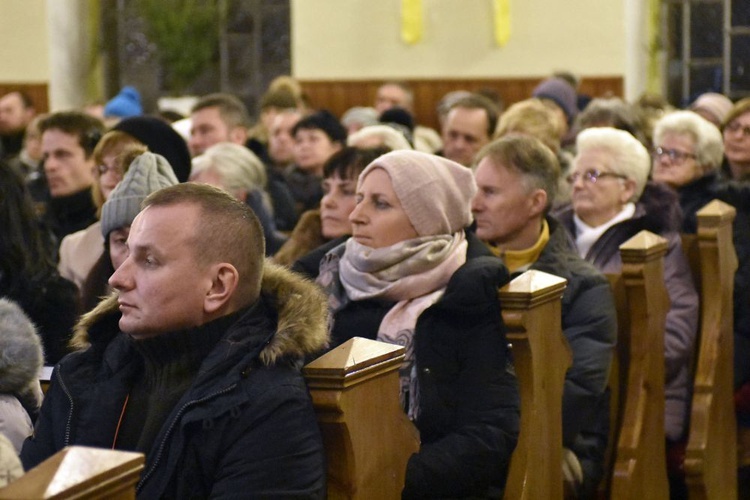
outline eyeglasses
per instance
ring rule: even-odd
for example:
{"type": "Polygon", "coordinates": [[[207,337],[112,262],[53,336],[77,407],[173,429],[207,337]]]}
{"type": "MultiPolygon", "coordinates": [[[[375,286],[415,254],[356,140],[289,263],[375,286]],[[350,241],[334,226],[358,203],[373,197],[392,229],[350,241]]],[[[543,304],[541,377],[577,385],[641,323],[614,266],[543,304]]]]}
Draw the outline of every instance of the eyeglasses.
{"type": "Polygon", "coordinates": [[[579,177],[582,177],[583,181],[589,183],[596,183],[599,179],[607,177],[621,179],[627,179],[628,177],[624,175],[611,172],[604,172],[594,169],[589,169],[582,173],[574,172],[566,177],[567,182],[572,185],[577,181],[579,177]]]}
{"type": "Polygon", "coordinates": [[[111,172],[117,176],[121,178],[124,174],[120,166],[114,165],[110,166],[103,164],[99,164],[101,165],[97,165],[97,170],[99,175],[102,176],[106,174],[107,172],[111,172]]]}
{"type": "Polygon", "coordinates": [[[652,150],[651,156],[655,160],[659,160],[666,156],[670,162],[674,163],[679,164],[683,163],[687,158],[696,158],[695,154],[685,152],[674,149],[666,149],[661,147],[657,147],[652,150]]]}
{"type": "Polygon", "coordinates": [[[733,133],[741,130],[743,137],[750,137],[750,126],[740,124],[738,121],[734,121],[728,124],[727,124],[724,130],[733,133]]]}

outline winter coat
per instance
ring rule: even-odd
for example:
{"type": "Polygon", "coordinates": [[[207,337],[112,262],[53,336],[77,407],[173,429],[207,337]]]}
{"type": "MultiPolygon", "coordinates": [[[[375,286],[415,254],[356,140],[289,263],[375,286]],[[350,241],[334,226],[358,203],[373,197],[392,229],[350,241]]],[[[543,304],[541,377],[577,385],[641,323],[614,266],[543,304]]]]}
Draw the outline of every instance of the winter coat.
{"type": "MultiPolygon", "coordinates": [[[[307,353],[319,350],[327,341],[326,307],[324,297],[313,285],[272,264],[265,264],[261,296],[227,331],[203,362],[198,375],[167,418],[146,457],[146,467],[137,488],[138,498],[259,498],[273,497],[321,498],[325,496],[326,466],[322,441],[309,394],[300,371],[300,361],[307,353]]],[[[114,294],[82,319],[75,341],[80,344],[91,342],[88,348],[69,355],[56,368],[33,437],[25,442],[21,457],[27,470],[69,444],[109,447],[115,442],[117,424],[134,377],[144,365],[132,339],[118,330],[119,312],[114,294]]]]}
{"type": "Polygon", "coordinates": [[[18,453],[24,440],[32,433],[32,417],[36,417],[41,401],[41,392],[38,381],[43,361],[41,342],[31,321],[17,304],[4,298],[0,300],[0,433],[8,438],[18,453]]]}
{"type": "Polygon", "coordinates": [[[734,309],[735,355],[735,387],[750,380],[750,363],[745,362],[750,354],[750,184],[724,180],[716,171],[677,189],[685,219],[681,230],[685,233],[697,233],[697,219],[696,212],[713,200],[717,199],[735,207],[737,212],[733,225],[733,240],[738,262],[734,285],[734,309]]]}
{"type": "MultiPolygon", "coordinates": [[[[469,245],[466,263],[453,274],[441,299],[423,312],[417,320],[413,343],[420,391],[419,402],[420,413],[415,423],[420,432],[422,448],[408,460],[403,498],[488,497],[499,496],[505,481],[509,460],[516,443],[519,427],[519,398],[516,380],[509,367],[510,361],[497,291],[509,279],[507,271],[500,260],[494,257],[473,234],[467,234],[469,245]]],[[[374,300],[350,301],[334,315],[333,341],[336,346],[354,336],[376,339],[381,320],[393,304],[374,300]]]]}
{"type": "Polygon", "coordinates": [[[282,265],[291,266],[296,260],[322,245],[328,241],[322,234],[322,227],[319,209],[305,211],[288,239],[274,256],[274,261],[282,265]]]}
{"type": "Polygon", "coordinates": [[[573,362],[566,375],[563,397],[562,417],[563,445],[573,451],[581,464],[585,476],[579,492],[581,498],[592,498],[604,473],[604,462],[609,430],[609,394],[606,389],[617,336],[617,321],[615,305],[609,281],[592,265],[579,257],[567,232],[555,218],[547,217],[551,237],[537,260],[530,268],[563,277],[568,281],[562,299],[562,330],[573,354],[573,362]]]}
{"type": "Polygon", "coordinates": [[[81,290],[88,274],[105,249],[103,237],[101,231],[101,222],[97,221],[83,230],[72,233],[64,237],[60,243],[58,270],[61,276],[71,281],[81,290]]]}
{"type": "MultiPolygon", "coordinates": [[[[680,229],[682,224],[682,215],[675,192],[663,185],[649,182],[636,205],[634,217],[611,226],[593,245],[584,258],[604,273],[619,273],[622,267],[619,246],[642,230],[647,230],[668,239],[668,250],[664,260],[664,278],[671,305],[666,317],[665,338],[665,434],[671,441],[680,439],[685,429],[691,389],[690,370],[698,324],[699,302],[688,263],[681,245],[680,229]]],[[[574,239],[576,233],[572,207],[566,207],[557,215],[574,239]]]]}

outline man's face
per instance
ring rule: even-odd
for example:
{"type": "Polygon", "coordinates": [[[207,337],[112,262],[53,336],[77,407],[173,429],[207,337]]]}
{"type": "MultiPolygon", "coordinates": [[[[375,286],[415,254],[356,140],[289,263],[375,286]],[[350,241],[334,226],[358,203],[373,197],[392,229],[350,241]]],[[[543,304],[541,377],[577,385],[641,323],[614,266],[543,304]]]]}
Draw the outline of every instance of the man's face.
{"type": "Polygon", "coordinates": [[[374,106],[379,115],[385,111],[394,107],[399,107],[410,111],[411,105],[407,92],[398,85],[386,84],[379,88],[376,95],[375,106],[374,106]]]}
{"type": "Polygon", "coordinates": [[[482,147],[488,143],[490,139],[488,132],[488,123],[485,110],[480,108],[472,108],[454,107],[448,114],[443,128],[444,156],[465,166],[470,166],[474,157],[482,147]]]}
{"type": "Polygon", "coordinates": [[[95,164],[93,156],[86,158],[85,151],[79,143],[77,136],[69,134],[58,129],[49,129],[42,134],[42,149],[45,171],[51,196],[55,198],[74,194],[91,186],[94,180],[94,172],[95,164]]]}
{"type": "Polygon", "coordinates": [[[223,120],[217,107],[206,107],[191,114],[191,126],[190,137],[188,144],[192,156],[196,156],[202,154],[205,150],[214,145],[221,142],[237,142],[232,136],[230,127],[223,120]]]}
{"type": "Polygon", "coordinates": [[[291,164],[294,160],[294,138],[292,132],[293,129],[301,117],[298,113],[290,113],[284,112],[276,116],[270,127],[269,140],[269,155],[276,165],[286,165],[291,164]]]}
{"type": "Polygon", "coordinates": [[[202,265],[196,260],[195,249],[196,230],[200,217],[200,208],[194,204],[181,203],[169,206],[150,206],[143,210],[133,221],[127,241],[128,253],[125,259],[109,280],[109,284],[119,292],[118,301],[122,316],[119,322],[120,329],[137,340],[183,329],[199,326],[205,322],[204,301],[212,286],[213,266],[202,265]]]}
{"type": "Polygon", "coordinates": [[[22,132],[34,116],[34,112],[33,108],[26,108],[20,95],[15,91],[0,98],[0,135],[22,132]]]}
{"type": "MultiPolygon", "coordinates": [[[[523,181],[522,175],[514,169],[510,169],[501,164],[497,164],[487,156],[480,161],[475,174],[478,190],[472,202],[472,210],[476,223],[476,234],[482,240],[505,248],[516,249],[514,243],[519,242],[526,231],[528,226],[533,223],[538,214],[535,210],[528,186],[523,181]]],[[[524,241],[519,249],[526,246],[524,241]]]]}

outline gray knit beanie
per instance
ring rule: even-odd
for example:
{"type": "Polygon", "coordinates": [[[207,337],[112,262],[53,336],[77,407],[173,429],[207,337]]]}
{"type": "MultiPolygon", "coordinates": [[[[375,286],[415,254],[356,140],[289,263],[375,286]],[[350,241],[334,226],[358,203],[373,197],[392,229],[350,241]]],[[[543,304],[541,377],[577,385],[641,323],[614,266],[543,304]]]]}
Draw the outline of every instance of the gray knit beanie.
{"type": "Polygon", "coordinates": [[[142,201],[152,193],[169,186],[176,185],[178,181],[171,166],[163,156],[147,152],[134,159],[122,180],[111,193],[109,198],[102,208],[101,225],[102,234],[106,238],[111,231],[122,227],[131,225],[135,217],[140,211],[142,201]]]}
{"type": "Polygon", "coordinates": [[[415,151],[401,150],[388,153],[374,160],[359,176],[358,189],[369,172],[380,167],[389,174],[395,192],[406,214],[419,236],[429,236],[454,233],[468,226],[472,221],[471,202],[477,190],[473,174],[470,169],[448,159],[434,155],[415,151]]]}

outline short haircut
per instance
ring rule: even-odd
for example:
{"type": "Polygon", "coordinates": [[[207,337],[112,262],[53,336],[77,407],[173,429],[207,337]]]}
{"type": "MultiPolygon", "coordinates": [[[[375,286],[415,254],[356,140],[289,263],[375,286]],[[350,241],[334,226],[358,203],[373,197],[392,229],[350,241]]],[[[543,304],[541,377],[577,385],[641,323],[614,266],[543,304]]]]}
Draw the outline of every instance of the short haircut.
{"type": "Polygon", "coordinates": [[[197,206],[200,211],[198,224],[192,228],[193,233],[191,245],[199,265],[207,266],[218,263],[228,263],[234,266],[239,274],[238,293],[242,294],[240,300],[243,307],[252,303],[259,297],[265,256],[265,243],[262,226],[250,207],[219,188],[203,184],[191,183],[182,183],[159,190],[148,196],[142,203],[142,209],[152,206],[163,207],[183,204],[197,206]]]}
{"type": "Polygon", "coordinates": [[[394,86],[399,88],[405,93],[407,101],[406,105],[410,108],[413,106],[414,98],[414,93],[413,89],[410,84],[404,81],[399,81],[395,80],[385,82],[378,87],[378,91],[382,88],[386,86],[394,86]]]}
{"type": "Polygon", "coordinates": [[[634,181],[636,186],[633,198],[629,201],[637,201],[644,189],[650,172],[651,164],[651,159],[647,148],[628,132],[608,127],[595,127],[580,132],[577,137],[576,146],[578,155],[588,150],[601,149],[607,152],[612,159],[612,172],[626,177],[634,181]]]}
{"type": "Polygon", "coordinates": [[[696,161],[705,173],[718,169],[723,161],[724,149],[722,134],[716,126],[693,111],[677,111],[666,114],[655,124],[653,136],[654,145],[659,146],[665,135],[670,133],[690,136],[694,143],[694,152],[696,161]]]}
{"type": "Polygon", "coordinates": [[[360,148],[348,146],[336,152],[328,159],[324,165],[324,178],[329,178],[336,176],[343,180],[352,180],[356,182],[361,172],[371,163],[379,157],[391,151],[386,147],[368,148],[360,148]]]}
{"type": "Polygon", "coordinates": [[[561,171],[559,162],[554,152],[537,138],[529,136],[511,134],[495,140],[483,147],[478,154],[477,165],[483,158],[488,158],[493,164],[501,164],[508,168],[513,169],[521,175],[527,190],[542,189],[547,193],[547,204],[545,208],[545,213],[549,211],[557,195],[558,188],[561,171]]]}
{"type": "Polygon", "coordinates": [[[217,108],[222,121],[231,129],[238,127],[248,128],[251,124],[251,120],[246,106],[240,99],[233,95],[225,93],[214,93],[201,97],[191,109],[191,114],[206,108],[217,108]]]}
{"type": "Polygon", "coordinates": [[[492,137],[497,125],[498,117],[499,114],[497,106],[488,98],[480,94],[472,93],[472,94],[462,97],[453,102],[448,110],[448,113],[455,108],[478,109],[484,110],[488,121],[487,130],[488,137],[492,137]]]}
{"type": "Polygon", "coordinates": [[[300,119],[294,127],[291,135],[296,136],[299,130],[320,130],[325,133],[332,142],[345,145],[347,137],[347,132],[344,127],[332,113],[326,110],[319,110],[300,119]]]}
{"type": "Polygon", "coordinates": [[[203,154],[193,158],[191,176],[207,170],[212,170],[220,175],[225,186],[229,191],[244,190],[249,193],[255,190],[265,190],[267,183],[267,175],[265,167],[259,158],[252,151],[241,145],[222,141],[206,149],[203,154]]]}
{"type": "Polygon", "coordinates": [[[98,119],[85,113],[74,111],[67,111],[52,114],[42,120],[39,125],[40,130],[42,134],[48,130],[59,130],[67,134],[72,135],[77,137],[79,145],[84,149],[86,158],[90,158],[104,131],[105,127],[103,123],[98,119]]]}
{"type": "Polygon", "coordinates": [[[0,99],[14,94],[20,98],[22,105],[24,109],[35,108],[34,102],[31,98],[25,91],[21,90],[15,90],[17,91],[12,91],[0,96],[0,99]]]}
{"type": "Polygon", "coordinates": [[[580,114],[576,117],[576,125],[579,130],[596,127],[611,127],[629,132],[637,139],[646,145],[646,137],[641,119],[634,107],[618,97],[611,98],[596,98],[592,100],[580,114]]]}
{"type": "Polygon", "coordinates": [[[555,153],[560,150],[560,138],[564,129],[564,125],[557,114],[538,99],[533,98],[518,102],[509,107],[500,117],[495,137],[501,137],[513,133],[529,135],[540,140],[555,153]]]}
{"type": "Polygon", "coordinates": [[[727,115],[724,120],[722,124],[722,133],[727,125],[738,117],[750,111],[750,97],[744,98],[735,103],[734,106],[727,115]]]}

